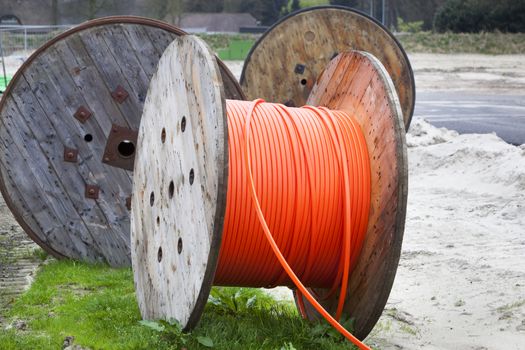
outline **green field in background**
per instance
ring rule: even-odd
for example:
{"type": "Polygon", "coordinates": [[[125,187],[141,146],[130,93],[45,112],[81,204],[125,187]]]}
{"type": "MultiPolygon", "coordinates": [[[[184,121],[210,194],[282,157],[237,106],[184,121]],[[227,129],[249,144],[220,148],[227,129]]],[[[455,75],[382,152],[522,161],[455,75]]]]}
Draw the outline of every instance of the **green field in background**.
{"type": "Polygon", "coordinates": [[[244,60],[255,42],[254,40],[237,40],[233,39],[229,44],[228,48],[220,49],[217,50],[219,58],[223,60],[244,60]]]}
{"type": "Polygon", "coordinates": [[[7,76],[7,78],[6,80],[4,76],[0,76],[0,93],[4,93],[2,92],[5,91],[7,85],[10,81],[12,78],[11,76],[7,76]]]}

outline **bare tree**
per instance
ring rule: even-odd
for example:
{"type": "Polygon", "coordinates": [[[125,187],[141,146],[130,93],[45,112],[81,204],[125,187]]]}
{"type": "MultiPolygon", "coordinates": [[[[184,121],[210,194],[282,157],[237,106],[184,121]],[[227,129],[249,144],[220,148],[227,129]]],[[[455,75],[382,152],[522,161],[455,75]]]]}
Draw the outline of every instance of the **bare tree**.
{"type": "Polygon", "coordinates": [[[52,0],[52,16],[53,24],[56,25],[58,24],[58,0],[52,0]]]}
{"type": "Polygon", "coordinates": [[[108,1],[106,0],[88,0],[87,3],[88,6],[87,11],[87,16],[89,20],[96,18],[99,11],[108,5],[108,1]]]}
{"type": "Polygon", "coordinates": [[[166,20],[178,26],[180,25],[181,19],[183,13],[185,8],[183,0],[167,0],[166,15],[166,20]]]}
{"type": "Polygon", "coordinates": [[[151,8],[153,16],[159,19],[168,21],[176,25],[180,24],[182,14],[184,13],[185,7],[185,0],[152,0],[151,3],[151,8]]]}

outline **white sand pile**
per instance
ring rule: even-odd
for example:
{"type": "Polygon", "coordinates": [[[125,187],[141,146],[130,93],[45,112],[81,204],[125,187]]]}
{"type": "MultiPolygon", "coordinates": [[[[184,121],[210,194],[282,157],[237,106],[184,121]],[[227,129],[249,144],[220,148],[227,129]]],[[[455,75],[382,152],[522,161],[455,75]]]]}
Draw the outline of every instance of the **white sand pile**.
{"type": "Polygon", "coordinates": [[[445,129],[438,129],[421,120],[415,120],[407,137],[409,161],[409,192],[407,220],[402,254],[397,276],[387,307],[380,321],[368,339],[368,343],[386,349],[525,349],[525,148],[512,146],[491,134],[486,135],[472,134],[461,135],[445,129]]]}

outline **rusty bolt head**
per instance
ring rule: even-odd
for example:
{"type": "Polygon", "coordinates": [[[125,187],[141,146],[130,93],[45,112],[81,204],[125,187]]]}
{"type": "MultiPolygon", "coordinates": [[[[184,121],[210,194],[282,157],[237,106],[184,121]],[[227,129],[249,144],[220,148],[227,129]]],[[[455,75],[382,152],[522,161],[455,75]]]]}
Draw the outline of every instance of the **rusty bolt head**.
{"type": "Polygon", "coordinates": [[[95,189],[92,188],[88,190],[88,192],[90,195],[94,195],[95,193],[95,189]]]}
{"type": "Polygon", "coordinates": [[[70,159],[74,157],[74,153],[73,152],[69,152],[65,155],[68,156],[66,157],[70,159]]]}

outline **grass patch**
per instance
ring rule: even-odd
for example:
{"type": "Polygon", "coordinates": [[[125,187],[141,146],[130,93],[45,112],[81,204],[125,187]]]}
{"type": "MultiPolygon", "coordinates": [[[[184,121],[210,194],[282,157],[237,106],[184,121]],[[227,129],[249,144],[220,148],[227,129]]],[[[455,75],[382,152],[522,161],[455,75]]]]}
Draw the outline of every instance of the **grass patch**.
{"type": "Polygon", "coordinates": [[[300,7],[303,8],[311,7],[315,6],[328,5],[330,4],[329,0],[300,0],[300,7]]]}
{"type": "Polygon", "coordinates": [[[210,46],[213,51],[217,52],[218,56],[223,60],[244,60],[257,39],[259,35],[253,34],[196,34],[201,38],[210,46]]]}
{"type": "Polygon", "coordinates": [[[419,32],[415,33],[406,33],[398,34],[397,37],[406,51],[414,53],[442,53],[446,54],[459,53],[500,54],[525,54],[525,33],[502,33],[498,32],[482,33],[444,33],[419,32]]]}
{"type": "Polygon", "coordinates": [[[237,42],[244,42],[246,41],[254,43],[260,35],[256,34],[213,34],[199,33],[195,35],[197,35],[207,43],[213,50],[217,51],[221,49],[226,49],[230,47],[232,43],[237,42]]]}
{"type": "Polygon", "coordinates": [[[214,288],[199,326],[191,334],[183,334],[176,323],[162,322],[142,322],[135,298],[131,269],[113,269],[103,266],[94,266],[68,261],[54,261],[41,268],[32,287],[18,299],[7,313],[0,339],[1,349],[60,349],[66,337],[74,337],[75,344],[95,349],[207,349],[211,347],[217,349],[348,349],[350,345],[325,322],[312,324],[301,319],[291,303],[277,302],[260,290],[240,288],[214,288]],[[13,326],[22,323],[24,327],[13,326]]]}

